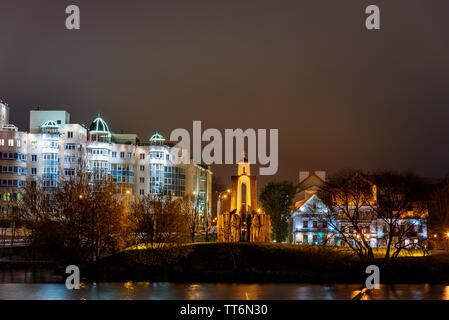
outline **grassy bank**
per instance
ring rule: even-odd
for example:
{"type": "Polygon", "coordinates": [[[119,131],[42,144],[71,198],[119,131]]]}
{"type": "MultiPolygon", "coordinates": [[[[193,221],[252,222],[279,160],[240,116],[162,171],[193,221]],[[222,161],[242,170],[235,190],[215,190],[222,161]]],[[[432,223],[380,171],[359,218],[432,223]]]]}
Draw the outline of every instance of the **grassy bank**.
{"type": "MultiPolygon", "coordinates": [[[[348,251],[339,249],[281,244],[258,244],[240,243],[234,244],[201,243],[182,246],[169,254],[165,254],[164,249],[153,250],[127,250],[100,260],[97,267],[98,280],[111,281],[188,281],[211,282],[292,282],[315,283],[363,283],[366,278],[365,270],[366,266],[348,251]]],[[[444,283],[449,282],[449,254],[436,254],[428,256],[403,256],[388,270],[381,270],[381,282],[400,283],[444,283]]]]}

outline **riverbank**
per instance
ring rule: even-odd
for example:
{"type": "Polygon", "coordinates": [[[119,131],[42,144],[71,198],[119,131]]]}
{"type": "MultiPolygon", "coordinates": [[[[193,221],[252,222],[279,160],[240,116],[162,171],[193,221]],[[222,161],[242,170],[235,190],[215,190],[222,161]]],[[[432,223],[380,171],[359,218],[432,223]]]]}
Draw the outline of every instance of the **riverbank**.
{"type": "MultiPolygon", "coordinates": [[[[81,276],[83,281],[105,282],[110,281],[201,282],[250,283],[307,283],[311,284],[342,283],[364,283],[367,276],[365,272],[366,266],[348,250],[338,248],[281,244],[261,244],[239,243],[234,244],[212,243],[195,243],[172,248],[160,248],[155,250],[139,249],[129,249],[99,260],[95,265],[81,266],[81,276]]],[[[381,283],[400,284],[418,284],[422,283],[437,284],[449,284],[449,252],[433,252],[427,256],[420,256],[414,253],[410,256],[401,256],[389,270],[381,270],[381,283]]],[[[20,260],[5,258],[0,259],[0,282],[6,283],[31,282],[63,282],[66,276],[64,272],[66,266],[55,262],[20,260]]],[[[380,253],[376,264],[381,265],[380,253]]]]}
{"type": "MultiPolygon", "coordinates": [[[[184,282],[233,282],[244,283],[261,282],[332,283],[364,283],[367,276],[365,272],[366,266],[359,259],[349,252],[333,248],[291,245],[283,244],[257,244],[243,243],[231,244],[209,243],[202,243],[184,246],[167,254],[164,249],[150,250],[127,250],[100,260],[95,271],[98,280],[105,281],[161,281],[184,282]]],[[[449,253],[425,256],[410,256],[400,257],[396,263],[388,270],[381,270],[381,283],[449,283],[449,253]]],[[[380,259],[375,263],[380,265],[380,259]]],[[[90,269],[90,275],[95,270],[90,269]]]]}

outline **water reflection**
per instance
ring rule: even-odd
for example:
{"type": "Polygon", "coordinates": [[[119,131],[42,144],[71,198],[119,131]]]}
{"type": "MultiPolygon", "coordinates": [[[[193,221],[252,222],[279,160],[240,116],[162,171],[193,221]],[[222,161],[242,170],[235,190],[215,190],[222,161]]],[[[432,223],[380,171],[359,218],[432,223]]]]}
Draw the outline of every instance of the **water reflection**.
{"type": "MultiPolygon", "coordinates": [[[[83,299],[102,300],[107,299],[116,300],[120,299],[149,300],[161,299],[165,300],[182,299],[221,299],[226,300],[261,299],[280,300],[287,299],[308,300],[312,299],[327,300],[344,300],[353,298],[360,290],[360,284],[311,285],[307,284],[235,284],[213,283],[174,283],[128,282],[123,283],[115,283],[85,284],[81,286],[80,290],[67,290],[63,283],[48,283],[44,284],[30,283],[12,283],[0,284],[0,299],[30,299],[34,300],[59,299],[83,299]]],[[[362,297],[362,299],[409,299],[413,300],[430,299],[449,299],[449,286],[445,285],[404,285],[384,286],[362,297]]]]}

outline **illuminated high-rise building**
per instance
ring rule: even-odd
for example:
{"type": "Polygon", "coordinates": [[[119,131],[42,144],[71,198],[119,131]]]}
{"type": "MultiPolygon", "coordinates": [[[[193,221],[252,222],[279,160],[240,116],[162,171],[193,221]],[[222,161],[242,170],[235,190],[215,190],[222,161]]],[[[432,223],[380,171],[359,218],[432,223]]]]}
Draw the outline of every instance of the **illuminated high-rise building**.
{"type": "Polygon", "coordinates": [[[211,198],[212,172],[210,168],[192,162],[188,164],[178,164],[172,158],[171,149],[174,144],[167,142],[159,132],[152,135],[148,142],[141,142],[136,134],[113,133],[104,119],[99,114],[88,128],[79,124],[70,123],[70,115],[67,111],[51,110],[31,110],[30,115],[30,133],[19,131],[16,126],[9,124],[9,108],[0,130],[0,195],[2,212],[8,210],[10,200],[20,198],[21,190],[28,181],[40,179],[46,188],[55,188],[61,179],[70,178],[82,167],[91,173],[93,181],[109,177],[113,179],[122,193],[140,196],[151,194],[163,194],[178,197],[193,195],[200,198],[202,214],[210,215],[211,207],[211,198]]]}

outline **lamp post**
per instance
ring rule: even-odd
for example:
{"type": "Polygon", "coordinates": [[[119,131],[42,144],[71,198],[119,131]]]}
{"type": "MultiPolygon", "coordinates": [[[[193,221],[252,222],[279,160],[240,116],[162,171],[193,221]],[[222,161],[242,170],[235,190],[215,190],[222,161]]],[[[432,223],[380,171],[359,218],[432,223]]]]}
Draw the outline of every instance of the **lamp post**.
{"type": "Polygon", "coordinates": [[[228,189],[227,190],[220,192],[218,197],[217,204],[217,217],[220,212],[221,207],[220,209],[220,207],[221,201],[220,201],[223,194],[224,194],[225,198],[228,196],[224,193],[230,193],[231,191],[232,190],[228,189]]]}

